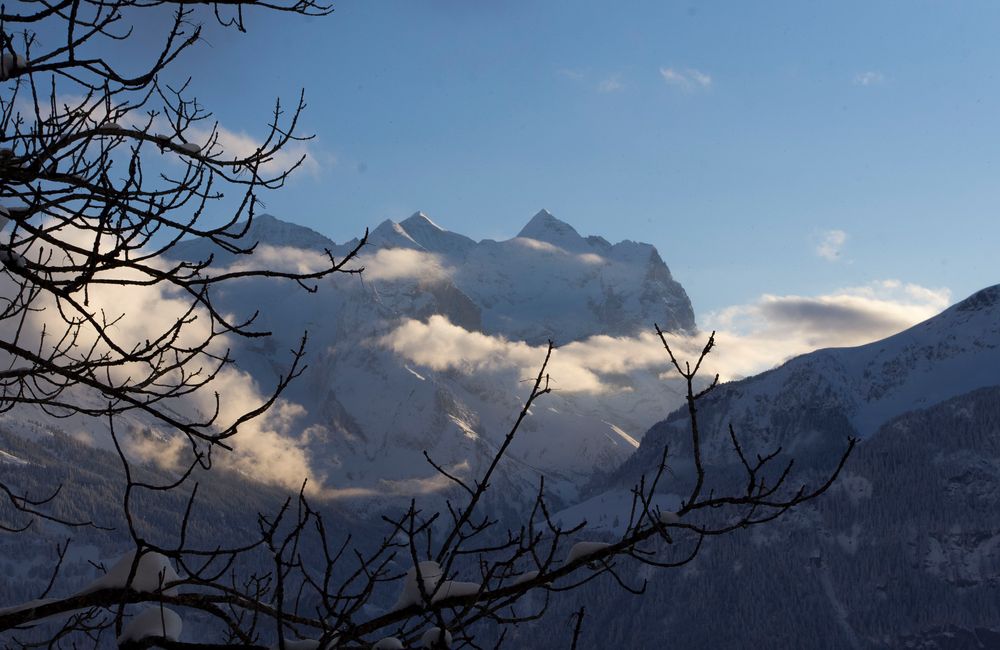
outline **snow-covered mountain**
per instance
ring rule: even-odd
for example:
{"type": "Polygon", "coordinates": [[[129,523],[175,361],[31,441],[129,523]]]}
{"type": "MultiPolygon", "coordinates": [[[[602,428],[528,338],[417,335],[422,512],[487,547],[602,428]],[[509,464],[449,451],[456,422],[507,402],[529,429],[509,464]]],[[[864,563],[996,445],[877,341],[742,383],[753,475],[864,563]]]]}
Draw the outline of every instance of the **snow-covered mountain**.
{"type": "MultiPolygon", "coordinates": [[[[1000,640],[1000,490],[1000,284],[980,291],[935,317],[887,339],[859,347],[822,350],[798,357],[771,371],[719,387],[698,409],[707,450],[709,482],[734,463],[727,427],[731,421],[748,453],[782,446],[796,461],[794,482],[812,483],[830,469],[849,435],[862,437],[839,480],[828,493],[770,524],[708,541],[695,562],[679,571],[655,574],[623,571],[625,582],[651,578],[646,592],[631,605],[606,614],[600,604],[617,593],[614,584],[593,587],[549,614],[566,617],[582,605],[596,613],[581,643],[589,647],[611,647],[625,633],[632,647],[658,647],[664,637],[685,648],[752,647],[869,648],[994,648],[1000,640]]],[[[676,507],[677,493],[687,494],[689,446],[685,411],[678,411],[648,431],[635,455],[581,502],[554,515],[568,526],[587,519],[592,533],[619,531],[630,506],[627,488],[659,459],[664,444],[670,443],[672,463],[659,500],[664,507],[676,507]]]]}
{"type": "MultiPolygon", "coordinates": [[[[720,386],[700,407],[700,421],[706,458],[722,465],[733,461],[727,425],[731,424],[752,453],[781,446],[791,456],[820,460],[831,456],[849,435],[866,439],[890,419],[919,408],[925,408],[982,387],[1000,385],[1000,284],[980,291],[934,317],[886,339],[858,347],[824,349],[800,356],[771,371],[720,386]]],[[[652,466],[668,441],[679,458],[687,457],[690,448],[686,411],[678,411],[646,433],[638,450],[610,479],[618,490],[652,466]]]]}
{"type": "Polygon", "coordinates": [[[375,247],[397,246],[418,248],[441,255],[455,271],[452,281],[482,309],[482,331],[536,344],[550,338],[562,343],[597,335],[631,335],[662,319],[673,330],[694,331],[695,323],[690,301],[652,245],[626,241],[613,245],[600,237],[582,237],[570,226],[543,209],[512,239],[500,242],[487,240],[478,243],[442,229],[420,212],[398,224],[386,220],[372,234],[371,241],[375,247]]]}
{"type": "MultiPolygon", "coordinates": [[[[582,647],[662,647],[664,637],[679,647],[954,648],[994,647],[1000,636],[1000,517],[1000,285],[976,293],[941,314],[893,337],[860,347],[822,350],[796,358],[767,373],[720,386],[700,408],[709,472],[733,463],[726,426],[732,422],[749,454],[781,445],[806,473],[826,471],[849,435],[863,438],[840,481],[830,492],[772,524],[708,542],[696,562],[677,572],[625,574],[627,581],[651,580],[645,595],[626,607],[605,607],[623,594],[617,584],[596,582],[554,604],[549,620],[566,620],[582,603],[587,609],[582,647]]],[[[326,486],[349,499],[327,501],[350,527],[365,521],[357,512],[395,503],[394,498],[433,494],[445,484],[424,461],[423,450],[454,473],[476,475],[506,433],[525,394],[525,368],[497,360],[474,367],[418,365],[386,344],[402,323],[444,317],[450,325],[482,338],[463,338],[458,345],[502,345],[499,356],[553,338],[561,344],[607,333],[632,334],[655,321],[678,332],[695,329],[689,301],[652,246],[582,237],[571,227],[542,211],[513,240],[479,242],[444,230],[420,213],[398,223],[387,221],[374,229],[363,259],[367,275],[330,277],[315,295],[259,280],[230,283],[217,296],[217,306],[238,315],[262,309],[258,325],[275,333],[270,339],[233,341],[241,368],[265,388],[282,369],[302,330],[310,331],[309,368],[285,396],[302,410],[293,424],[326,486]]],[[[675,460],[663,484],[662,506],[671,509],[689,475],[687,420],[656,375],[662,368],[632,370],[616,381],[631,390],[589,393],[559,390],[536,405],[494,483],[492,513],[502,518],[532,494],[541,473],[567,506],[554,516],[568,526],[586,518],[594,535],[620,528],[632,501],[627,490],[640,474],[654,467],[666,442],[675,460]]],[[[261,264],[307,266],[319,250],[343,256],[356,242],[338,245],[317,232],[269,217],[258,217],[247,236],[261,264]]],[[[8,419],[1,421],[0,467],[46,479],[53,468],[41,462],[56,454],[55,437],[36,448],[23,439],[44,436],[44,423],[8,419]]],[[[564,630],[545,624],[513,640],[519,648],[551,647],[564,641],[564,630]]],[[[178,247],[186,259],[214,257],[219,268],[239,260],[198,242],[178,247]]],[[[41,557],[39,544],[8,549],[7,573],[24,557],[41,557]]],[[[101,468],[103,462],[97,453],[87,462],[66,465],[101,468]]],[[[244,477],[234,477],[231,491],[240,497],[244,477]]],[[[236,497],[227,512],[245,505],[236,497]]],[[[86,559],[108,556],[101,548],[86,559]]]]}
{"type": "MultiPolygon", "coordinates": [[[[240,366],[265,387],[273,380],[303,330],[309,331],[309,368],[285,396],[306,411],[295,426],[308,432],[308,444],[314,467],[330,487],[375,498],[435,491],[443,482],[423,458],[424,449],[440,464],[459,473],[474,473],[488,461],[508,430],[526,393],[526,369],[507,366],[501,357],[487,369],[435,368],[410,362],[384,343],[402,323],[443,316],[450,326],[497,341],[520,343],[536,369],[545,352],[528,347],[552,339],[561,344],[607,334],[630,335],[659,323],[672,331],[691,331],[696,327],[690,301],[652,245],[626,241],[613,245],[598,237],[583,238],[571,227],[542,210],[512,240],[478,242],[443,229],[420,212],[400,222],[385,221],[372,231],[360,261],[367,271],[360,276],[336,276],[322,283],[318,294],[289,290],[289,286],[262,280],[232,283],[215,297],[220,307],[235,314],[250,314],[263,306],[257,325],[276,333],[271,339],[234,342],[240,366]]],[[[568,497],[596,471],[618,466],[636,447],[637,437],[677,403],[663,400],[654,368],[612,379],[629,388],[607,394],[556,391],[534,410],[509,454],[502,480],[510,483],[509,495],[533,493],[542,472],[555,492],[568,497]]],[[[315,231],[262,215],[254,220],[244,240],[259,245],[254,255],[267,264],[303,264],[318,251],[328,250],[340,258],[358,242],[336,244],[315,231]]],[[[200,260],[211,254],[219,267],[243,260],[198,242],[178,245],[175,256],[200,260]]]]}
{"type": "MultiPolygon", "coordinates": [[[[596,335],[632,335],[656,321],[671,331],[693,332],[697,325],[689,298],[652,245],[626,240],[613,245],[600,236],[581,237],[574,228],[542,209],[513,238],[505,241],[484,240],[479,242],[440,227],[421,211],[400,222],[385,220],[370,232],[366,252],[399,249],[431,254],[442,266],[446,276],[434,278],[444,284],[457,289],[478,308],[482,331],[536,344],[551,338],[561,344],[596,335]]],[[[242,241],[251,244],[314,251],[330,250],[339,257],[357,245],[358,239],[338,244],[313,230],[266,215],[257,216],[242,241]]],[[[184,259],[204,259],[211,254],[219,267],[233,261],[236,257],[204,241],[180,243],[172,253],[184,259]]],[[[424,288],[434,288],[427,276],[415,279],[424,288]]]]}
{"type": "MultiPolygon", "coordinates": [[[[579,643],[584,647],[659,648],[666,637],[676,646],[695,650],[734,647],[843,649],[921,648],[939,650],[981,650],[1000,647],[1000,475],[1000,386],[979,389],[891,419],[858,446],[838,483],[822,497],[769,524],[706,541],[696,561],[680,570],[657,572],[621,568],[620,576],[635,585],[649,578],[644,594],[613,610],[601,605],[623,595],[612,579],[574,593],[574,598],[555,601],[548,615],[562,621],[583,605],[591,618],[579,643]]],[[[525,649],[552,647],[562,638],[543,624],[523,631],[525,649]]],[[[626,518],[630,502],[614,504],[609,497],[603,505],[617,507],[617,516],[626,518]]]]}

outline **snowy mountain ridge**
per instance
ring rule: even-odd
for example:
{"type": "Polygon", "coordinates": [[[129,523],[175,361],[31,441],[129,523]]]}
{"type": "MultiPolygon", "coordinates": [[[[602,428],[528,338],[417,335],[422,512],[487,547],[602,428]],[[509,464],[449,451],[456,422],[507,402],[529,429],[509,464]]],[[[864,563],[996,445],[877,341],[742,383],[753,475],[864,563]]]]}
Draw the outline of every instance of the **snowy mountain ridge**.
{"type": "MultiPolygon", "coordinates": [[[[703,449],[709,463],[722,464],[733,462],[728,427],[731,423],[752,454],[780,447],[806,464],[831,460],[848,435],[868,439],[887,422],[911,411],[932,406],[981,388],[1000,385],[1000,284],[979,291],[936,316],[888,338],[858,347],[823,349],[794,358],[779,367],[756,376],[722,385],[699,407],[703,449]]],[[[690,455],[687,413],[678,410],[648,431],[637,451],[595,494],[608,490],[610,496],[631,484],[660,454],[667,442],[680,459],[690,455]]]]}
{"type": "MultiPolygon", "coordinates": [[[[483,240],[479,242],[440,227],[421,211],[399,222],[385,220],[369,233],[367,252],[400,249],[434,254],[451,272],[450,283],[479,307],[482,314],[482,331],[536,344],[551,339],[564,343],[596,335],[632,335],[659,320],[672,330],[692,332],[697,328],[689,298],[652,245],[626,240],[613,245],[600,237],[583,237],[572,227],[543,209],[524,226],[516,237],[505,241],[483,240]]],[[[339,245],[310,229],[284,222],[269,215],[256,216],[243,240],[249,242],[309,250],[328,249],[340,257],[357,245],[357,239],[339,245]]],[[[212,252],[221,264],[231,259],[203,242],[180,243],[173,254],[186,259],[203,258],[212,252]]]]}
{"type": "MultiPolygon", "coordinates": [[[[443,229],[420,211],[399,222],[387,220],[372,229],[358,264],[367,267],[363,276],[335,276],[323,282],[317,295],[289,290],[277,283],[249,281],[230,285],[215,298],[230,313],[249,314],[264,304],[257,326],[276,333],[270,341],[234,341],[240,366],[265,387],[274,379],[282,364],[281,351],[289,349],[304,329],[310,332],[309,370],[287,393],[287,398],[305,410],[296,426],[309,432],[309,453],[315,469],[333,489],[350,487],[350,494],[377,500],[441,489],[440,478],[422,457],[424,449],[442,466],[472,475],[489,461],[520,407],[525,388],[523,371],[502,365],[475,372],[415,365],[384,345],[404,322],[426,323],[442,315],[450,327],[532,347],[551,339],[563,344],[605,334],[633,334],[658,322],[672,331],[691,331],[696,327],[689,299],[653,246],[629,241],[612,245],[599,236],[586,238],[545,210],[534,216],[516,237],[505,241],[475,240],[443,229]]],[[[663,401],[655,369],[645,369],[617,379],[631,388],[609,396],[556,391],[534,410],[511,449],[500,481],[509,483],[504,495],[532,494],[542,473],[554,492],[570,499],[595,471],[617,466],[634,450],[640,435],[674,405],[663,401]]],[[[241,242],[258,245],[255,254],[303,257],[299,252],[329,251],[340,258],[357,245],[357,239],[340,245],[310,229],[264,215],[255,218],[241,242]]],[[[238,260],[199,241],[179,244],[175,256],[186,259],[213,257],[220,268],[238,260]]],[[[528,363],[541,364],[543,348],[528,363]]]]}
{"type": "Polygon", "coordinates": [[[982,387],[1000,384],[1000,284],[979,291],[936,316],[888,338],[858,347],[821,350],[795,358],[779,368],[732,386],[729,390],[729,414],[739,420],[748,420],[764,399],[778,409],[782,399],[795,405],[824,392],[823,405],[839,404],[860,437],[867,438],[888,420],[909,411],[929,406],[982,387]]]}
{"type": "MultiPolygon", "coordinates": [[[[821,350],[795,358],[772,371],[721,386],[699,406],[709,488],[724,494],[728,481],[741,479],[726,429],[732,423],[747,454],[770,452],[780,445],[795,462],[793,485],[816,484],[842,453],[848,435],[862,438],[830,491],[769,524],[707,541],[698,558],[683,570],[649,580],[649,588],[633,609],[605,614],[599,604],[609,596],[597,586],[557,612],[562,616],[583,605],[599,613],[586,642],[595,647],[608,645],[606,629],[643,630],[636,646],[653,647],[664,635],[689,648],[769,646],[780,638],[782,647],[963,649],[999,647],[1000,629],[995,607],[1000,591],[1000,291],[1000,284],[981,290],[938,315],[896,335],[859,347],[821,350]],[[646,633],[645,621],[663,619],[663,627],[646,633]],[[710,610],[713,625],[699,624],[710,610]]],[[[618,471],[594,487],[588,497],[552,516],[568,527],[587,521],[589,535],[621,533],[631,505],[630,488],[642,473],[649,472],[668,443],[673,459],[655,501],[659,507],[672,510],[689,490],[691,477],[688,420],[679,410],[647,432],[637,452],[618,471]]],[[[647,576],[640,570],[623,578],[638,581],[647,576]]]]}
{"type": "Polygon", "coordinates": [[[599,237],[583,238],[575,229],[544,210],[535,215],[514,239],[498,242],[487,240],[470,245],[471,240],[448,237],[452,233],[421,227],[425,222],[416,215],[401,224],[419,245],[430,251],[445,252],[447,263],[456,268],[455,279],[457,286],[483,308],[483,331],[535,343],[549,339],[565,342],[602,334],[622,337],[650,327],[654,321],[664,320],[672,330],[693,332],[696,327],[689,299],[653,246],[627,240],[613,245],[599,237]]]}

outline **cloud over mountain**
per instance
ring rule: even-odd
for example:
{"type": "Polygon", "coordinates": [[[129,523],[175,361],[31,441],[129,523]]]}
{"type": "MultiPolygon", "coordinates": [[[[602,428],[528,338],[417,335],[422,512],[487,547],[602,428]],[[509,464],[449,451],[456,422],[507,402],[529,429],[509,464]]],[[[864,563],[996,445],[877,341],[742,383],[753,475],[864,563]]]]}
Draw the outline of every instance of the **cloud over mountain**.
{"type": "MultiPolygon", "coordinates": [[[[821,348],[853,346],[884,338],[937,314],[949,304],[950,292],[892,281],[883,281],[860,287],[847,288],[819,296],[764,295],[755,303],[733,306],[708,316],[706,329],[717,329],[717,349],[708,362],[708,368],[725,379],[737,378],[767,370],[793,356],[821,348]]],[[[414,363],[437,370],[449,369],[469,373],[514,368],[527,375],[542,356],[545,347],[469,331],[437,315],[423,322],[409,318],[380,340],[382,344],[414,363]]],[[[551,374],[561,390],[577,392],[613,392],[628,389],[617,382],[602,382],[601,375],[617,375],[650,368],[667,368],[665,352],[653,331],[647,331],[631,337],[594,336],[559,347],[553,357],[551,374]]],[[[669,333],[667,338],[678,356],[695,357],[704,345],[707,332],[688,335],[669,333]]]]}

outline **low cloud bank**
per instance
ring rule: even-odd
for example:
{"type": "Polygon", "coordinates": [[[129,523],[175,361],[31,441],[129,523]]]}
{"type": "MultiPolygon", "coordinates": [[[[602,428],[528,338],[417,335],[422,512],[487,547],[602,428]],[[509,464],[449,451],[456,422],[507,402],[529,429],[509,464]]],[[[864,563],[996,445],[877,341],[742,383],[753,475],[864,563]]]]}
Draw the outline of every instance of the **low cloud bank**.
{"type": "Polygon", "coordinates": [[[706,329],[716,329],[726,375],[736,377],[754,374],[774,366],[791,357],[821,348],[857,346],[890,336],[935,315],[947,307],[951,299],[947,289],[931,289],[894,280],[885,280],[858,287],[847,288],[819,296],[777,295],[766,294],[754,303],[730,307],[708,315],[705,321],[706,329]]]}
{"type": "MultiPolygon", "coordinates": [[[[705,330],[716,330],[717,348],[707,362],[706,374],[718,372],[723,379],[734,379],[764,371],[794,356],[825,347],[854,346],[884,338],[939,313],[950,303],[950,292],[888,280],[817,296],[763,295],[753,303],[731,307],[706,316],[705,330]]],[[[407,319],[378,342],[408,361],[435,370],[456,370],[467,373],[515,370],[525,376],[535,373],[544,356],[544,348],[464,329],[438,314],[425,321],[407,319]]],[[[562,391],[598,393],[626,390],[620,380],[612,381],[608,377],[645,369],[664,368],[664,376],[670,376],[667,356],[654,332],[647,332],[631,337],[596,336],[560,347],[554,354],[549,368],[555,387],[562,391]]],[[[684,336],[671,334],[666,338],[679,359],[695,358],[704,345],[707,335],[684,336]]]]}
{"type": "MultiPolygon", "coordinates": [[[[414,279],[424,282],[440,281],[451,277],[454,270],[446,266],[439,255],[413,249],[389,248],[359,255],[349,264],[350,268],[364,268],[364,279],[374,281],[390,281],[414,279]]],[[[219,274],[264,269],[280,272],[307,274],[329,269],[331,263],[329,257],[322,251],[308,250],[287,246],[276,246],[262,243],[255,248],[252,255],[237,258],[233,263],[220,269],[219,274]]]]}
{"type": "Polygon", "coordinates": [[[415,278],[425,282],[439,281],[449,278],[454,270],[446,266],[439,255],[413,249],[401,248],[384,248],[370,255],[366,254],[359,257],[358,265],[365,268],[364,278],[368,280],[380,280],[389,281],[415,278]]]}

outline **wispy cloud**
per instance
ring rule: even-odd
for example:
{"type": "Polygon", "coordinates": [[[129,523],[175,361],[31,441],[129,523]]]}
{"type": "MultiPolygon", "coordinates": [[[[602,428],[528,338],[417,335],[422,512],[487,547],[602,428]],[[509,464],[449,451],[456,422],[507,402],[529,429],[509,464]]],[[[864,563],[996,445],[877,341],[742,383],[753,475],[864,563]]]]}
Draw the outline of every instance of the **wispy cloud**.
{"type": "MultiPolygon", "coordinates": [[[[335,158],[331,155],[320,156],[310,149],[306,141],[290,141],[281,149],[269,157],[262,166],[262,172],[266,174],[277,174],[289,169],[302,161],[298,169],[310,175],[316,175],[321,169],[321,160],[327,166],[335,165],[335,158]]],[[[262,145],[260,141],[243,131],[234,131],[218,124],[215,144],[209,153],[218,156],[221,160],[246,158],[255,154],[262,145]]],[[[212,132],[208,128],[190,128],[186,134],[188,140],[202,146],[208,143],[212,132]]],[[[314,145],[314,141],[309,142],[314,145]]]]}
{"type": "Polygon", "coordinates": [[[581,70],[570,68],[562,68],[555,71],[558,76],[578,83],[581,87],[594,90],[597,92],[604,94],[619,92],[625,89],[625,85],[621,79],[621,75],[617,73],[611,74],[594,83],[594,78],[599,75],[591,75],[581,70]]]}
{"type": "Polygon", "coordinates": [[[659,71],[661,76],[667,84],[676,87],[685,91],[690,91],[707,89],[712,86],[713,81],[710,75],[693,68],[687,68],[681,69],[669,67],[661,67],[659,71]]]}
{"type": "MultiPolygon", "coordinates": [[[[181,318],[186,321],[173,344],[179,348],[193,349],[211,339],[203,355],[194,356],[182,369],[188,378],[204,376],[233,343],[227,335],[213,337],[212,321],[202,309],[191,310],[190,298],[166,284],[148,286],[138,282],[146,276],[116,270],[106,276],[138,281],[129,285],[95,283],[88,291],[90,313],[105,314],[116,326],[105,329],[123,349],[140,349],[146,342],[160,338],[181,318]]],[[[324,479],[314,471],[308,452],[308,434],[297,425],[307,413],[303,406],[279,398],[269,411],[240,425],[238,433],[228,440],[234,451],[216,456],[218,460],[263,482],[298,489],[307,478],[311,489],[318,489],[324,479]]],[[[261,387],[251,375],[233,365],[225,365],[200,389],[164,400],[160,407],[182,419],[202,422],[214,414],[218,423],[231,423],[253,408],[267,401],[270,387],[261,387]]],[[[135,458],[152,461],[168,467],[191,461],[193,450],[188,440],[175,432],[159,429],[159,423],[134,411],[119,421],[123,429],[128,421],[150,432],[125,439],[126,452],[135,458]]],[[[39,298],[29,316],[33,331],[65,331],[65,318],[76,318],[86,323],[79,312],[68,311],[71,307],[57,304],[50,298],[39,298]]],[[[103,235],[96,242],[94,233],[70,226],[52,232],[83,249],[106,250],[115,243],[103,235]]],[[[74,344],[99,356],[108,349],[94,328],[82,327],[75,334],[74,344]]],[[[122,386],[134,381],[133,373],[149,371],[136,362],[110,367],[108,381],[122,386]]],[[[85,404],[100,403],[101,396],[78,385],[73,399],[85,404]]],[[[160,377],[161,386],[181,381],[180,368],[160,377]]],[[[1,276],[0,289],[5,296],[15,293],[10,276],[1,276]]],[[[52,336],[39,341],[43,355],[52,352],[52,336]]],[[[10,323],[0,325],[0,335],[10,337],[10,323]]],[[[0,356],[0,365],[11,363],[6,354],[0,356]]],[[[92,420],[90,426],[101,426],[92,420]]]]}
{"type": "Polygon", "coordinates": [[[864,71],[855,75],[853,81],[856,85],[869,86],[878,85],[884,83],[884,76],[881,72],[875,71],[864,71]]]}
{"type": "Polygon", "coordinates": [[[581,80],[585,76],[583,72],[575,69],[564,68],[556,69],[556,74],[560,76],[568,79],[577,80],[581,80]]]}
{"type": "Polygon", "coordinates": [[[619,76],[615,75],[602,80],[599,84],[597,88],[600,93],[611,93],[620,91],[624,89],[624,84],[620,81],[619,76]]]}
{"type": "Polygon", "coordinates": [[[817,296],[779,295],[764,294],[754,303],[733,306],[708,315],[705,319],[706,327],[719,331],[720,352],[718,361],[728,376],[745,376],[765,370],[791,357],[821,348],[860,345],[887,337],[935,315],[949,305],[950,290],[929,288],[893,280],[884,280],[857,287],[845,288],[817,296]]]}
{"type": "MultiPolygon", "coordinates": [[[[383,248],[371,253],[358,255],[353,266],[365,268],[364,276],[366,280],[396,281],[409,279],[427,283],[437,282],[451,277],[455,270],[446,265],[438,254],[403,248],[383,248]]],[[[219,273],[230,273],[262,268],[284,272],[305,274],[317,272],[328,267],[330,263],[329,257],[323,253],[291,247],[258,244],[252,256],[240,257],[232,264],[221,269],[219,273]]]]}
{"type": "MultiPolygon", "coordinates": [[[[103,102],[75,94],[59,95],[55,116],[78,118],[82,115],[87,115],[86,126],[93,127],[105,124],[112,116],[116,123],[123,127],[138,130],[148,130],[150,134],[168,137],[180,145],[181,139],[174,139],[174,127],[162,114],[151,120],[142,112],[137,110],[122,112],[113,109],[111,116],[103,102]]],[[[202,153],[224,162],[251,157],[264,145],[263,141],[241,130],[232,130],[221,124],[216,124],[214,128],[197,124],[186,129],[183,135],[184,139],[200,148],[202,153]]],[[[317,139],[307,140],[291,140],[261,163],[260,171],[265,175],[277,175],[297,165],[297,171],[316,177],[322,169],[337,165],[336,157],[332,152],[321,150],[317,145],[317,139]]],[[[19,99],[15,107],[28,121],[34,118],[35,108],[33,102],[19,99]]],[[[48,102],[41,102],[38,106],[42,120],[52,118],[52,111],[48,102]]]]}
{"type": "Polygon", "coordinates": [[[576,254],[548,242],[527,237],[515,237],[510,243],[548,255],[570,258],[585,265],[599,265],[607,262],[606,258],[594,253],[588,253],[576,254]]]}
{"type": "Polygon", "coordinates": [[[446,266],[440,257],[436,254],[404,248],[379,249],[374,255],[364,255],[359,258],[359,265],[365,267],[365,278],[371,280],[386,280],[417,279],[423,282],[436,282],[450,277],[453,272],[451,268],[446,266]]]}
{"type": "Polygon", "coordinates": [[[822,234],[822,238],[816,249],[816,254],[822,258],[831,261],[837,261],[841,259],[841,255],[842,249],[848,238],[847,233],[842,230],[835,229],[826,231],[822,234]]]}

